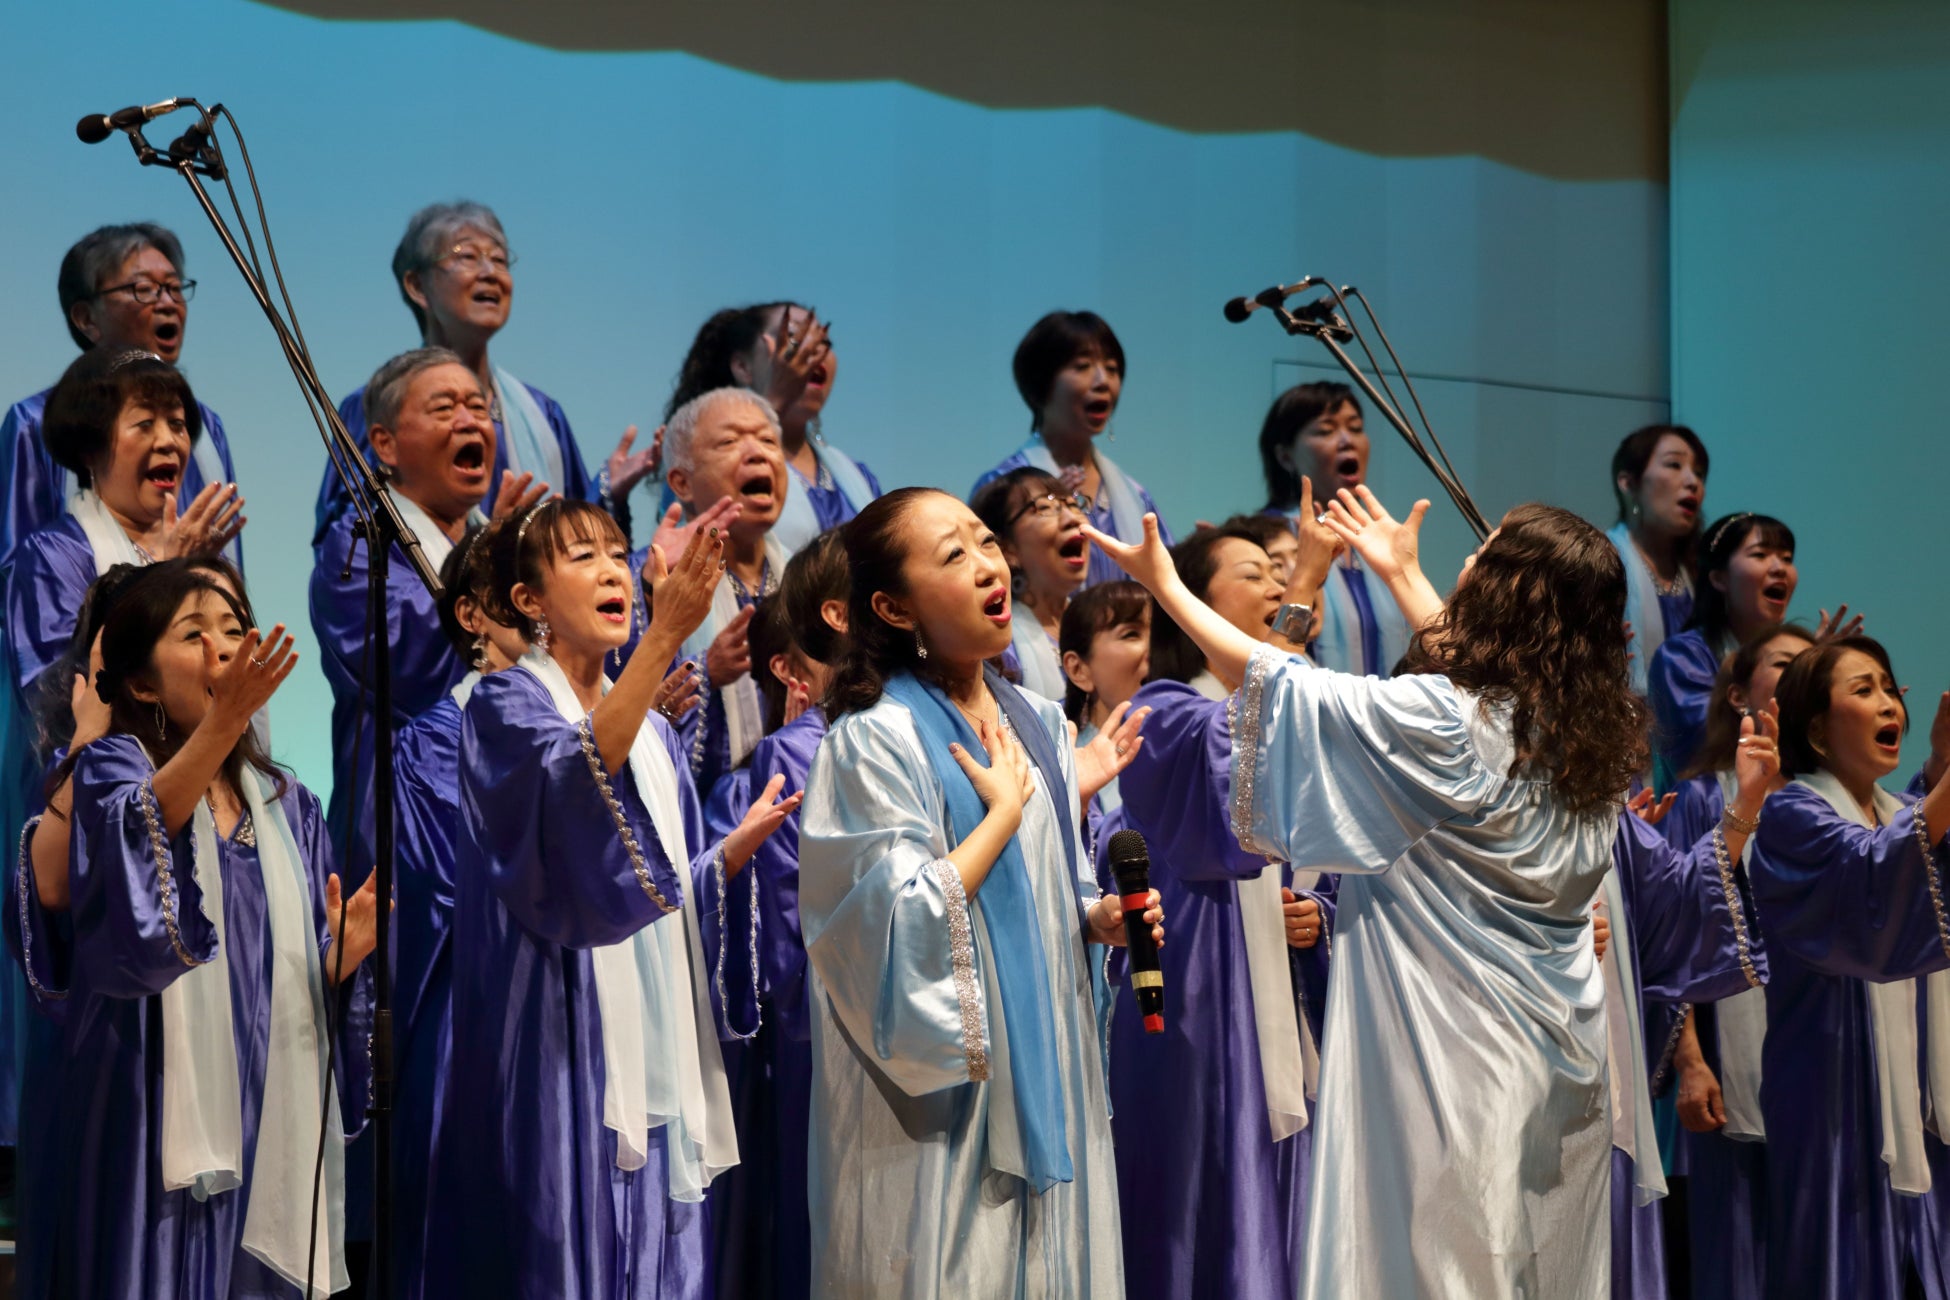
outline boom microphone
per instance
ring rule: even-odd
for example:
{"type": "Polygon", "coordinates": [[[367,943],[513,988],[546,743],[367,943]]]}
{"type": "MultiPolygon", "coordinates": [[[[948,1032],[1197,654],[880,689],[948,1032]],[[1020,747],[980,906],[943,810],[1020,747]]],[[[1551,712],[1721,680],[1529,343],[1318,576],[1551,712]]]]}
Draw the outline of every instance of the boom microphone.
{"type": "Polygon", "coordinates": [[[1164,1032],[1163,978],[1151,927],[1143,918],[1149,907],[1149,863],[1147,843],[1138,831],[1126,829],[1113,834],[1108,845],[1108,858],[1124,911],[1130,983],[1148,1034],[1164,1032]]]}
{"type": "Polygon", "coordinates": [[[83,143],[92,144],[106,140],[114,131],[138,128],[155,118],[175,111],[186,103],[182,98],[171,98],[148,105],[137,105],[121,109],[109,114],[90,114],[81,118],[76,127],[76,135],[83,143]]]}

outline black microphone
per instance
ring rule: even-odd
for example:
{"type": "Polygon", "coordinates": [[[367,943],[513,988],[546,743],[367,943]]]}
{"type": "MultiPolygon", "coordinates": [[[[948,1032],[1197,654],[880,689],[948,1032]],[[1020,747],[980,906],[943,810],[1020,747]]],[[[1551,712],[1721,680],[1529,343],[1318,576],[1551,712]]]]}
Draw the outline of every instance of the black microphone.
{"type": "Polygon", "coordinates": [[[1149,907],[1149,861],[1147,843],[1139,832],[1127,829],[1116,832],[1109,840],[1107,853],[1124,912],[1130,982],[1147,1034],[1164,1033],[1163,978],[1151,927],[1143,918],[1149,907]]]}
{"type": "Polygon", "coordinates": [[[114,131],[138,128],[157,117],[173,112],[185,104],[181,98],[171,98],[148,105],[137,105],[121,109],[109,114],[90,114],[81,118],[76,127],[76,135],[83,143],[92,144],[106,140],[114,131]]]}
{"type": "Polygon", "coordinates": [[[1320,278],[1309,275],[1290,285],[1276,285],[1250,297],[1243,296],[1234,298],[1226,303],[1224,309],[1225,318],[1232,323],[1241,323],[1255,310],[1261,307],[1276,307],[1282,305],[1287,297],[1324,282],[1320,278]]]}

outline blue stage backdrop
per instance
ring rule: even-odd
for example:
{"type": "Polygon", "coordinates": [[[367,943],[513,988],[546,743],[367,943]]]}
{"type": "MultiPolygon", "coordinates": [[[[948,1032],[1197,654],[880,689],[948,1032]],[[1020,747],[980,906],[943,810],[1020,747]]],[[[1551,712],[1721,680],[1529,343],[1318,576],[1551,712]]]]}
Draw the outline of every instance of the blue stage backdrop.
{"type": "MultiPolygon", "coordinates": [[[[932,482],[959,492],[1024,437],[1029,421],[1008,377],[1012,348],[1030,321],[1055,306],[1100,310],[1121,334],[1130,369],[1112,453],[1151,488],[1178,529],[1262,503],[1254,440],[1266,403],[1283,385],[1329,373],[1315,344],[1288,342],[1262,317],[1229,327],[1218,310],[1226,297],[1311,272],[1363,287],[1379,304],[1462,473],[1491,518],[1521,499],[1554,499],[1608,524],[1607,457],[1619,436],[1667,409],[1666,197],[1661,146],[1648,167],[1585,170],[1532,163],[1524,148],[1369,152],[1343,132],[1187,130],[1100,107],[993,108],[893,80],[779,80],[682,52],[561,52],[451,21],[331,21],[236,0],[73,5],[17,0],[0,17],[8,65],[10,198],[0,213],[0,389],[8,401],[51,383],[74,353],[59,320],[54,273],[68,243],[101,222],[152,218],[178,230],[200,290],[192,308],[184,369],[231,429],[251,520],[246,536],[253,598],[263,618],[290,622],[311,658],[274,701],[277,754],[322,794],[329,780],[328,695],[307,631],[308,529],[324,455],[269,332],[178,179],[138,167],[119,140],[87,149],[72,134],[79,114],[184,93],[229,104],[247,128],[292,293],[323,377],[341,395],[416,338],[387,266],[408,213],[428,201],[469,196],[497,207],[519,256],[516,310],[495,357],[562,400],[592,461],[632,422],[651,432],[693,330],[717,306],[784,295],[810,302],[834,321],[840,373],[826,423],[833,440],[872,463],[885,483],[932,482]]],[[[1374,487],[1393,505],[1438,495],[1426,552],[1439,582],[1461,561],[1468,533],[1406,449],[1374,419],[1374,487]]],[[[1401,76],[1393,86],[1333,85],[1336,122],[1369,109],[1384,126],[1398,99],[1435,122],[1503,120],[1469,95],[1401,76]]],[[[1519,113],[1521,128],[1562,158],[1611,160],[1605,113],[1554,119],[1548,103],[1519,113]]],[[[1522,8],[1534,26],[1564,19],[1504,2],[1448,11],[1403,38],[1467,27],[1485,49],[1544,39],[1497,17],[1522,8]]],[[[1810,595],[1848,594],[1810,507],[1810,595]]],[[[1717,450],[1748,413],[1715,409],[1704,431],[1717,450]]],[[[1757,455],[1723,461],[1716,483],[1772,472],[1757,455]]],[[[1422,53],[1461,76],[1470,61],[1427,40],[1422,53]]],[[[1845,421],[1861,404],[1828,387],[1825,414],[1845,421]]],[[[1618,84],[1657,82],[1628,67],[1618,84]]],[[[1153,75],[1134,57],[1131,85],[1153,75]]]]}

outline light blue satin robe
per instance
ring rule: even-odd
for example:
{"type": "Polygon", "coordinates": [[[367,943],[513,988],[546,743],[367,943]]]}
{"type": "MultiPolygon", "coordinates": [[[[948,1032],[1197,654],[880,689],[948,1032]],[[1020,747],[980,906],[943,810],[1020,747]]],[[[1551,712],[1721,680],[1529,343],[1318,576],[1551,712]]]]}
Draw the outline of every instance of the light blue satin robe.
{"type": "MultiPolygon", "coordinates": [[[[990,1059],[1007,1045],[978,896],[963,911],[942,792],[906,706],[885,698],[834,723],[813,763],[801,816],[800,912],[811,971],[813,1078],[809,1182],[814,1296],[931,1298],[1123,1295],[1118,1197],[1105,1083],[1102,1027],[1090,973],[1105,951],[1082,942],[1084,907],[1098,895],[1082,847],[1066,855],[1055,810],[1039,776],[1018,833],[1035,894],[1047,969],[1074,1180],[1034,1197],[1021,1179],[991,1170],[986,1156],[991,1084],[971,1081],[963,1018],[971,1014],[990,1059]],[[974,944],[974,984],[958,992],[951,958],[957,945],[974,944]]],[[[1063,761],[1066,799],[1077,805],[1075,764],[1062,714],[1055,705],[1035,700],[1036,711],[1063,761]]]]}
{"type": "Polygon", "coordinates": [[[1262,647],[1249,666],[1234,733],[1234,826],[1248,846],[1305,868],[1341,872],[1332,979],[1329,983],[1302,1297],[1592,1297],[1609,1290],[1610,1120],[1604,987],[1586,915],[1610,863],[1616,810],[1582,816],[1567,811],[1544,784],[1507,777],[1513,750],[1505,713],[1479,711],[1477,699],[1438,675],[1356,679],[1262,647]]]}

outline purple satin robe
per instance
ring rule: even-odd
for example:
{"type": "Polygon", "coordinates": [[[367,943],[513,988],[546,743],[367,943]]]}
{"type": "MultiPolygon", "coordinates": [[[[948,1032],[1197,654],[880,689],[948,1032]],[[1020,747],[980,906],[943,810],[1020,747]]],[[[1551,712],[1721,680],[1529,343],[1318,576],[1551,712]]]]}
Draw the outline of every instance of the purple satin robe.
{"type": "MultiPolygon", "coordinates": [[[[1159,952],[1166,993],[1166,1033],[1147,1035],[1128,996],[1119,992],[1110,1035],[1110,1081],[1128,1295],[1136,1300],[1188,1296],[1292,1296],[1304,1250],[1311,1127],[1276,1143],[1271,1139],[1237,882],[1283,866],[1242,849],[1231,831],[1231,732],[1224,702],[1207,700],[1185,684],[1166,681],[1146,685],[1132,701],[1132,708],[1152,707],[1137,756],[1119,779],[1124,802],[1113,818],[1142,833],[1150,850],[1151,884],[1162,896],[1171,941],[1159,952]]],[[[1305,956],[1324,961],[1325,941],[1305,956]]],[[[1307,996],[1309,1013],[1325,1000],[1307,996]]]]}
{"type": "MultiPolygon", "coordinates": [[[[299,1292],[240,1247],[264,1084],[270,989],[269,925],[257,851],[233,839],[220,839],[226,941],[220,950],[192,864],[191,827],[166,842],[176,895],[176,935],[194,958],[227,962],[241,1090],[245,1183],[199,1203],[188,1189],[165,1193],[161,1179],[162,1054],[160,993],[186,970],[164,918],[151,830],[139,796],[154,770],[133,739],[117,733],[89,745],[75,768],[70,912],[55,915],[42,909],[32,888],[18,886],[8,905],[19,910],[39,1000],[58,1004],[58,1051],[29,1055],[29,1096],[36,1097],[35,1184],[24,1198],[19,1257],[24,1294],[169,1298],[295,1297],[299,1292]]],[[[362,1126],[369,1087],[370,968],[339,987],[336,1094],[348,1138],[362,1126]]],[[[280,802],[310,879],[313,919],[330,980],[324,881],[333,863],[317,799],[295,782],[280,802]]]]}
{"type": "MultiPolygon", "coordinates": [[[[578,444],[562,406],[535,386],[524,382],[559,442],[567,483],[550,484],[551,493],[575,500],[593,500],[596,495],[593,481],[585,466],[578,444]]],[[[325,541],[335,524],[348,510],[350,501],[337,471],[329,460],[325,465],[315,508],[314,549],[325,541]]],[[[371,465],[378,466],[368,440],[368,425],[364,408],[365,388],[350,393],[337,408],[348,431],[371,465]]],[[[496,421],[495,458],[490,479],[489,505],[508,465],[501,423],[496,421]]]]}
{"type": "Polygon", "coordinates": [[[1707,711],[1720,657],[1701,629],[1693,628],[1667,638],[1656,650],[1649,665],[1649,701],[1654,717],[1652,739],[1655,757],[1660,767],[1659,789],[1670,788],[1672,776],[1690,765],[1704,738],[1707,711]]]}
{"type": "MultiPolygon", "coordinates": [[[[352,533],[357,516],[341,514],[317,546],[310,584],[310,613],[323,669],[333,693],[332,730],[333,778],[328,820],[348,882],[361,883],[370,870],[373,858],[372,781],[375,729],[371,705],[371,671],[366,659],[368,545],[352,533]],[[348,814],[356,808],[357,823],[346,836],[348,814]]],[[[438,703],[468,670],[442,632],[434,601],[396,545],[389,559],[384,644],[391,657],[393,724],[397,729],[438,703]]]]}
{"type": "MultiPolygon", "coordinates": [[[[616,1167],[616,1137],[603,1125],[603,1051],[590,948],[622,942],[650,923],[684,925],[681,915],[664,913],[643,889],[584,754],[577,727],[564,720],[541,682],[519,666],[482,679],[463,713],[451,947],[452,1046],[431,1177],[428,1238],[430,1276],[450,1295],[576,1296],[596,1300],[644,1295],[697,1298],[709,1296],[706,1207],[669,1199],[662,1129],[651,1130],[648,1163],[633,1172],[616,1167]]],[[[695,861],[671,862],[625,767],[609,781],[657,888],[670,902],[696,906],[691,881],[716,850],[706,846],[695,861]]],[[[699,804],[672,734],[660,717],[647,718],[677,765],[680,801],[690,844],[704,844],[699,804]]]]}
{"type": "MultiPolygon", "coordinates": [[[[811,1279],[807,1170],[812,1065],[803,944],[798,911],[799,812],[794,812],[761,844],[745,871],[756,884],[760,910],[758,1000],[764,1020],[754,1039],[722,1043],[738,1129],[741,1163],[714,1182],[710,1194],[717,1287],[722,1295],[757,1300],[790,1300],[808,1295],[811,1279]]],[[[760,741],[745,772],[751,793],[761,792],[774,775],[784,775],[781,798],[803,790],[827,722],[817,707],[760,741]]],[[[742,908],[750,880],[732,881],[726,914],[729,936],[719,936],[713,910],[703,912],[705,944],[714,956],[725,941],[724,976],[731,1025],[748,1032],[753,1022],[748,936],[735,928],[749,916],[742,908]]]]}
{"type": "Polygon", "coordinates": [[[1945,1204],[1950,1198],[1950,1152],[1927,1126],[1923,1138],[1932,1166],[1933,1191],[1919,1198],[1896,1194],[1883,1161],[1876,1063],[1865,982],[1915,978],[1950,968],[1950,948],[1940,930],[1931,892],[1949,893],[1950,836],[1935,843],[1929,867],[1916,835],[1913,804],[1875,831],[1844,819],[1816,792],[1793,783],[1768,799],[1749,866],[1773,966],[1760,1098],[1768,1137],[1767,1277],[1770,1295],[1790,1300],[1900,1300],[1907,1268],[1916,1269],[1931,1300],[1950,1294],[1950,1241],[1945,1241],[1945,1204]]]}

